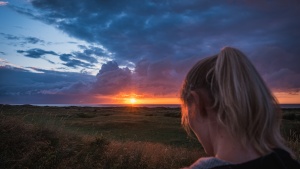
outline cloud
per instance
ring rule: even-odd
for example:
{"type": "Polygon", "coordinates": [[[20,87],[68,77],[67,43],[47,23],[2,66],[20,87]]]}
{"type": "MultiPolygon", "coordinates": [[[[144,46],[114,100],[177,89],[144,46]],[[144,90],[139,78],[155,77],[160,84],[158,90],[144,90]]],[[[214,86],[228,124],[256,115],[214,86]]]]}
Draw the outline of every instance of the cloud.
{"type": "Polygon", "coordinates": [[[276,91],[278,91],[283,92],[281,91],[290,92],[299,92],[300,88],[300,73],[297,73],[289,69],[284,68],[277,71],[271,73],[264,76],[266,81],[267,81],[268,85],[276,91]]]}
{"type": "Polygon", "coordinates": [[[90,75],[78,73],[52,71],[40,69],[36,69],[37,73],[31,72],[21,68],[17,68],[12,66],[0,66],[0,74],[1,78],[0,83],[0,102],[3,103],[64,103],[79,103],[86,98],[87,100],[89,95],[88,86],[84,86],[84,84],[90,84],[95,81],[95,77],[90,75]]]}
{"type": "Polygon", "coordinates": [[[79,65],[79,67],[83,67],[88,68],[93,66],[93,64],[92,64],[78,60],[79,59],[73,59],[76,58],[77,55],[73,56],[75,55],[69,54],[61,54],[59,57],[61,60],[65,62],[64,64],[63,62],[63,65],[74,68],[77,68],[79,65]]]}
{"type": "Polygon", "coordinates": [[[150,96],[170,96],[177,97],[185,72],[177,66],[183,63],[175,62],[168,59],[167,59],[153,63],[146,60],[142,60],[136,64],[136,68],[134,72],[132,72],[126,67],[121,69],[118,64],[114,61],[110,61],[105,64],[103,64],[97,75],[97,80],[93,85],[93,89],[95,93],[107,95],[117,94],[124,93],[137,93],[150,96]]]}
{"type": "Polygon", "coordinates": [[[103,64],[96,77],[97,79],[95,83],[93,85],[93,91],[100,94],[109,95],[117,94],[121,92],[129,92],[131,89],[132,78],[132,74],[130,70],[127,68],[119,68],[118,64],[114,61],[110,61],[105,64],[103,64]]]}
{"type": "MultiPolygon", "coordinates": [[[[186,72],[198,59],[196,57],[178,61],[174,60],[170,57],[155,62],[145,59],[141,60],[136,63],[136,68],[133,72],[126,68],[121,68],[116,61],[109,61],[103,64],[97,75],[93,76],[83,73],[62,72],[46,70],[37,68],[29,68],[40,73],[34,73],[31,71],[21,68],[17,68],[13,66],[8,67],[0,65],[0,74],[1,78],[0,83],[0,103],[22,103],[26,102],[31,103],[96,103],[108,101],[105,96],[115,96],[121,94],[141,94],[145,97],[178,97],[179,89],[186,72]],[[184,69],[182,65],[186,66],[184,69]]],[[[294,79],[300,79],[299,73],[294,72],[294,70],[285,69],[270,73],[264,74],[264,78],[270,86],[278,91],[286,91],[295,93],[299,91],[300,81],[294,79]]],[[[72,55],[68,54],[60,55],[61,59],[69,63],[69,59],[72,55]]]]}
{"type": "MultiPolygon", "coordinates": [[[[100,59],[104,57],[102,56],[106,51],[103,49],[93,46],[85,47],[87,46],[83,46],[81,47],[85,49],[82,51],[76,51],[69,53],[60,54],[53,51],[49,51],[37,48],[33,48],[28,50],[17,50],[17,53],[24,54],[24,56],[32,58],[40,58],[44,59],[50,63],[52,64],[56,63],[44,57],[46,55],[50,55],[59,56],[59,59],[64,62],[63,65],[73,68],[83,67],[86,68],[93,68],[98,62],[99,64],[98,59],[100,59]]],[[[35,41],[40,41],[33,38],[32,40],[35,41]]]]}
{"type": "Polygon", "coordinates": [[[24,52],[24,56],[32,58],[40,58],[45,55],[58,55],[55,52],[51,51],[46,51],[42,49],[34,48],[35,49],[30,49],[26,51],[22,50],[17,50],[17,52],[23,54],[24,52]]]}
{"type": "Polygon", "coordinates": [[[96,1],[86,2],[79,1],[69,4],[64,1],[60,1],[55,3],[44,0],[36,0],[32,2],[33,6],[40,10],[44,21],[54,25],[60,29],[71,35],[89,42],[98,43],[104,45],[109,50],[114,52],[117,59],[122,59],[136,62],[142,58],[158,58],[170,56],[177,58],[201,54],[206,54],[213,49],[219,49],[225,45],[230,44],[248,48],[250,43],[253,49],[262,43],[269,43],[283,45],[288,41],[296,45],[299,40],[292,41],[292,32],[297,33],[300,24],[293,19],[281,15],[281,11],[291,8],[288,15],[294,15],[299,14],[295,7],[283,3],[265,4],[268,5],[265,9],[259,7],[258,3],[231,3],[226,1],[222,2],[206,2],[202,1],[176,2],[169,3],[157,1],[151,1],[109,2],[96,1]],[[240,12],[240,16],[235,14],[240,12]]]}
{"type": "Polygon", "coordinates": [[[290,91],[288,92],[297,91],[300,89],[300,66],[299,68],[300,59],[299,55],[294,55],[291,51],[287,51],[275,46],[269,46],[267,47],[259,48],[250,54],[252,60],[254,64],[265,80],[268,85],[275,91],[290,91]]]}
{"type": "Polygon", "coordinates": [[[6,59],[1,59],[0,57],[0,68],[5,69],[12,69],[22,71],[38,73],[42,73],[32,68],[24,67],[19,66],[11,63],[5,60],[6,59]]]}
{"type": "Polygon", "coordinates": [[[43,44],[41,45],[45,44],[45,41],[35,37],[27,36],[23,37],[25,36],[17,36],[9,34],[4,33],[0,33],[0,35],[1,35],[8,40],[20,41],[18,43],[23,46],[23,45],[30,44],[43,44]]]}
{"type": "Polygon", "coordinates": [[[78,66],[85,67],[91,67],[92,65],[88,63],[86,63],[76,59],[72,59],[68,60],[66,63],[62,64],[69,67],[77,68],[78,66]]]}
{"type": "Polygon", "coordinates": [[[62,54],[60,55],[60,59],[65,62],[66,62],[64,65],[75,68],[79,66],[81,67],[90,68],[97,64],[99,64],[99,61],[97,60],[101,59],[106,60],[105,57],[106,56],[111,54],[104,49],[99,47],[93,46],[89,46],[79,45],[77,46],[83,50],[81,51],[76,51],[66,54],[62,54]]]}
{"type": "Polygon", "coordinates": [[[43,44],[46,42],[38,38],[34,37],[25,37],[24,39],[28,42],[26,43],[35,44],[39,43],[43,44]]]}
{"type": "MultiPolygon", "coordinates": [[[[110,94],[125,91],[133,91],[151,93],[155,95],[176,95],[186,73],[196,61],[204,57],[218,53],[223,46],[234,46],[245,52],[251,59],[270,87],[276,90],[293,90],[299,88],[299,83],[295,79],[299,74],[299,70],[300,38],[300,22],[294,17],[300,15],[299,5],[295,0],[288,3],[281,1],[275,1],[271,3],[255,2],[203,1],[103,1],[87,1],[75,0],[71,3],[64,1],[32,0],[31,2],[35,10],[17,7],[12,7],[12,9],[54,26],[71,36],[85,41],[90,44],[104,47],[78,46],[83,50],[62,54],[57,54],[67,67],[90,67],[97,64],[103,64],[97,60],[101,57],[117,61],[104,63],[96,77],[96,81],[91,89],[96,93],[103,94],[110,94]],[[285,81],[291,84],[279,83],[280,77],[286,77],[285,81]],[[127,63],[131,63],[131,71],[126,67],[127,63]]],[[[29,56],[41,57],[42,54],[33,54],[29,56]]],[[[7,38],[19,38],[13,36],[7,38]]],[[[21,51],[27,54],[29,52],[21,51]]]]}
{"type": "Polygon", "coordinates": [[[275,46],[266,46],[264,47],[258,48],[249,54],[251,58],[257,67],[259,71],[263,74],[268,74],[281,69],[289,69],[297,73],[300,73],[300,68],[298,63],[300,63],[300,59],[299,55],[287,50],[285,50],[279,47],[275,46]]]}
{"type": "Polygon", "coordinates": [[[0,6],[4,6],[8,4],[8,2],[4,1],[0,1],[0,6]]]}
{"type": "Polygon", "coordinates": [[[21,68],[17,68],[13,66],[0,66],[0,74],[1,78],[0,83],[0,102],[3,103],[56,103],[97,103],[100,101],[106,102],[108,100],[103,95],[111,95],[130,90],[132,74],[128,68],[119,68],[116,62],[111,61],[103,65],[97,76],[94,76],[83,73],[62,72],[33,68],[38,73],[34,73],[21,68]]]}
{"type": "Polygon", "coordinates": [[[142,60],[136,63],[136,68],[134,74],[135,75],[134,82],[135,80],[134,86],[135,90],[139,93],[145,93],[149,95],[159,96],[164,97],[162,96],[167,96],[178,97],[178,94],[187,69],[192,66],[193,62],[193,58],[189,58],[185,65],[187,67],[183,68],[182,65],[186,62],[174,60],[171,58],[164,58],[166,59],[159,60],[155,62],[147,60],[142,60]]]}
{"type": "Polygon", "coordinates": [[[44,58],[44,60],[48,61],[48,63],[52,64],[56,64],[56,63],[48,59],[44,58]]]}
{"type": "Polygon", "coordinates": [[[107,62],[107,63],[102,65],[101,69],[100,69],[98,74],[97,76],[103,75],[103,74],[107,72],[111,72],[117,70],[119,70],[120,69],[118,65],[115,61],[109,61],[111,62],[107,62]]]}
{"type": "Polygon", "coordinates": [[[84,60],[90,63],[98,63],[98,62],[96,58],[91,56],[91,53],[81,52],[74,52],[71,54],[75,55],[73,56],[79,59],[84,60]]]}
{"type": "Polygon", "coordinates": [[[0,35],[1,35],[5,38],[9,40],[19,40],[20,38],[20,37],[9,34],[4,33],[0,33],[0,35]]]}

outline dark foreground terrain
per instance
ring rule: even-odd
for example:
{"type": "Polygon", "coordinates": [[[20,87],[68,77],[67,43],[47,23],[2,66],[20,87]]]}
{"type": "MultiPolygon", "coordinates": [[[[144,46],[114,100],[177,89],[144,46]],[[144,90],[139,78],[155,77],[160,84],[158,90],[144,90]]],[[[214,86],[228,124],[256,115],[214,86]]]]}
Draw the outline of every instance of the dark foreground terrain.
{"type": "MultiPolygon", "coordinates": [[[[0,105],[0,168],[178,168],[187,166],[205,154],[197,140],[189,137],[187,135],[180,125],[180,108],[168,108],[160,107],[156,108],[138,107],[43,107],[27,105],[14,106],[6,105],[0,105]]],[[[294,151],[298,160],[300,159],[300,109],[284,109],[283,124],[281,129],[289,147],[294,151]]]]}

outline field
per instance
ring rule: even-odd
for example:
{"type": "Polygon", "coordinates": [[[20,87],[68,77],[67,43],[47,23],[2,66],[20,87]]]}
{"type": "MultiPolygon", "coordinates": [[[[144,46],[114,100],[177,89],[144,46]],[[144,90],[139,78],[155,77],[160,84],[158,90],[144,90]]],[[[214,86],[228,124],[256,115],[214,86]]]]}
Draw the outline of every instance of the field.
{"type": "MultiPolygon", "coordinates": [[[[201,146],[195,138],[188,137],[186,133],[180,125],[180,108],[169,108],[159,107],[155,108],[137,107],[42,107],[27,105],[14,106],[6,105],[0,105],[0,113],[1,121],[0,130],[1,134],[0,153],[0,168],[114,168],[178,168],[187,166],[205,154],[201,146]]],[[[288,140],[287,144],[295,153],[298,160],[300,159],[300,113],[299,109],[288,109],[284,111],[282,130],[284,137],[288,140]]]]}

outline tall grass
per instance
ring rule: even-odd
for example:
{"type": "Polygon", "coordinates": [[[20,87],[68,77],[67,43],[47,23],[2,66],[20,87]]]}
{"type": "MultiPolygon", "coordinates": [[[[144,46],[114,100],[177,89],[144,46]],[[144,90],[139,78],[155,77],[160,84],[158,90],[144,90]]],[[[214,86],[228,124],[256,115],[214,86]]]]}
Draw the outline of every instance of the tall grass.
{"type": "Polygon", "coordinates": [[[287,140],[287,146],[292,149],[295,155],[295,157],[299,162],[300,160],[300,134],[297,134],[293,132],[291,132],[290,135],[287,140]]]}
{"type": "MultiPolygon", "coordinates": [[[[200,157],[205,156],[204,151],[194,150],[181,146],[183,141],[174,140],[177,144],[168,145],[156,142],[159,140],[174,138],[176,139],[184,135],[172,135],[179,132],[180,120],[178,117],[178,111],[163,109],[143,109],[135,113],[129,112],[123,108],[78,108],[74,107],[70,108],[54,108],[50,107],[40,113],[41,108],[30,106],[20,108],[12,106],[7,106],[0,111],[0,168],[88,168],[110,168],[114,169],[123,168],[136,168],[147,169],[162,168],[166,169],[171,168],[179,168],[188,166],[200,157]],[[118,131],[112,134],[116,135],[126,131],[136,133],[140,138],[152,134],[159,129],[160,134],[156,139],[135,139],[135,142],[132,136],[126,140],[120,141],[108,139],[107,135],[103,135],[95,134],[94,131],[105,131],[111,129],[118,131]],[[82,129],[87,126],[86,131],[82,132],[75,131],[76,127],[82,129]],[[152,126],[150,131],[149,127],[154,124],[157,126],[152,126]]],[[[287,145],[294,151],[297,159],[300,160],[300,121],[293,117],[298,117],[300,113],[295,111],[285,115],[281,129],[282,134],[287,141],[287,145]]]]}
{"type": "Polygon", "coordinates": [[[102,137],[96,137],[77,135],[63,132],[62,130],[55,129],[55,127],[49,128],[45,128],[36,125],[26,124],[18,118],[1,116],[0,119],[0,168],[88,168],[143,168],[147,169],[162,168],[178,168],[187,166],[197,159],[201,154],[195,151],[191,151],[184,148],[177,148],[157,143],[143,142],[131,142],[133,141],[124,142],[110,141],[102,137]]]}

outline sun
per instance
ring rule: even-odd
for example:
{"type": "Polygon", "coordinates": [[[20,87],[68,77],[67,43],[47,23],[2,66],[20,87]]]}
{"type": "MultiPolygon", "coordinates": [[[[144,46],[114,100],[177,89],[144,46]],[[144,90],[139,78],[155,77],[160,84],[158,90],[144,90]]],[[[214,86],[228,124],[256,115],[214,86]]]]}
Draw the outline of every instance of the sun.
{"type": "Polygon", "coordinates": [[[134,98],[130,98],[129,101],[131,104],[134,104],[138,101],[134,98]]]}

